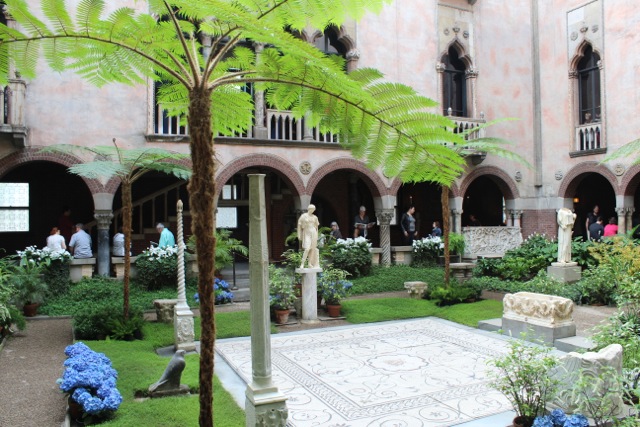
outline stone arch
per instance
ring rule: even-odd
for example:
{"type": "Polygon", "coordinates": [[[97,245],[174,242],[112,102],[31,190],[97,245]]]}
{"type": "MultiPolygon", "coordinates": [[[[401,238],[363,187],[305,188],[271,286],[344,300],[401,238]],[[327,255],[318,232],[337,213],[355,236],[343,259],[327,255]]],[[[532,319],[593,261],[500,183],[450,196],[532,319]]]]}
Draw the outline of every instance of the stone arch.
{"type": "Polygon", "coordinates": [[[634,196],[636,189],[640,184],[640,165],[633,165],[626,171],[620,184],[620,193],[625,196],[634,196]]]}
{"type": "MultiPolygon", "coordinates": [[[[84,162],[72,154],[66,153],[44,152],[38,147],[28,147],[10,154],[0,160],[0,177],[2,177],[15,168],[29,162],[42,161],[54,163],[67,167],[84,162]]],[[[98,180],[78,177],[82,179],[89,190],[92,194],[108,192],[105,187],[98,180]]]]}
{"type": "Polygon", "coordinates": [[[291,188],[295,190],[299,195],[306,194],[304,183],[295,169],[285,160],[278,156],[267,154],[251,154],[236,158],[225,165],[221,168],[215,178],[217,182],[216,191],[216,198],[218,198],[222,189],[222,186],[238,172],[244,169],[252,167],[266,167],[271,168],[281,173],[283,178],[291,188]]]}
{"type": "Polygon", "coordinates": [[[601,51],[597,48],[595,44],[591,42],[587,39],[583,39],[577,47],[574,55],[570,62],[569,70],[577,71],[577,66],[584,56],[584,53],[587,46],[591,46],[593,53],[597,54],[601,61],[603,59],[603,55],[601,51]]]}
{"type": "Polygon", "coordinates": [[[334,171],[341,169],[349,169],[359,172],[364,181],[374,197],[379,197],[390,194],[379,176],[362,162],[351,158],[344,157],[329,161],[318,168],[313,173],[307,184],[307,194],[311,195],[318,184],[325,176],[334,171]]]}
{"type": "Polygon", "coordinates": [[[494,166],[484,166],[486,167],[481,167],[474,170],[466,176],[460,186],[459,190],[456,194],[456,196],[464,196],[470,184],[478,177],[487,175],[498,187],[503,194],[505,200],[515,199],[519,197],[519,191],[512,178],[504,171],[494,166]]]}
{"type": "Polygon", "coordinates": [[[618,195],[621,193],[616,177],[606,166],[602,165],[597,162],[592,161],[578,164],[570,170],[565,176],[558,190],[558,197],[565,198],[572,198],[581,181],[580,176],[589,173],[595,173],[604,177],[609,183],[613,189],[615,194],[618,195]]]}
{"type": "Polygon", "coordinates": [[[438,58],[438,62],[441,62],[443,57],[448,54],[450,48],[454,47],[453,48],[457,51],[459,59],[462,60],[465,65],[466,70],[470,70],[474,68],[473,65],[473,61],[471,57],[467,52],[467,50],[463,44],[461,43],[459,39],[455,38],[448,43],[446,47],[440,54],[438,58]]]}

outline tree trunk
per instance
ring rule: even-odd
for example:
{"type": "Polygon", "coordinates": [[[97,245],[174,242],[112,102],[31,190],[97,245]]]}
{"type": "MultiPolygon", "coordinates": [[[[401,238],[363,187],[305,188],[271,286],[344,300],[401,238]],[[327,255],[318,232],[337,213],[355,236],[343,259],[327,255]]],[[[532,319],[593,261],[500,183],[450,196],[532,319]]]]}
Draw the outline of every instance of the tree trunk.
{"type": "Polygon", "coordinates": [[[213,382],[215,331],[214,314],[214,298],[213,289],[215,265],[215,219],[214,212],[216,203],[215,166],[215,154],[211,124],[211,91],[200,87],[190,90],[188,119],[190,138],[190,145],[193,173],[188,187],[190,199],[190,208],[192,220],[192,233],[197,236],[196,243],[197,260],[199,273],[198,280],[199,305],[201,320],[201,341],[199,384],[199,402],[200,406],[199,421],[200,427],[213,427],[213,382]]]}
{"type": "Polygon", "coordinates": [[[124,267],[123,290],[123,316],[126,321],[129,317],[129,303],[130,275],[131,261],[130,252],[128,249],[131,245],[132,221],[132,186],[130,182],[123,180],[121,184],[122,186],[122,214],[123,232],[125,236],[125,240],[124,245],[125,249],[124,254],[124,267]]]}
{"type": "Polygon", "coordinates": [[[442,223],[444,246],[444,279],[445,287],[449,288],[450,278],[450,265],[449,242],[450,225],[449,202],[449,187],[443,185],[441,188],[442,223]]]}

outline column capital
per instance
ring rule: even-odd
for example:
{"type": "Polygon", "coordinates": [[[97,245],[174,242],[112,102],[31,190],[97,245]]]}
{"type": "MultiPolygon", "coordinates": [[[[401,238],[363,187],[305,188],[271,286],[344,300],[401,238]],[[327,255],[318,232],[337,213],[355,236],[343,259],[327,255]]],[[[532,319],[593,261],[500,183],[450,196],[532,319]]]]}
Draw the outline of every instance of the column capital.
{"type": "Polygon", "coordinates": [[[628,207],[627,206],[626,211],[628,214],[633,214],[635,211],[635,207],[628,207]]]}
{"type": "Polygon", "coordinates": [[[94,213],[94,217],[96,220],[98,229],[108,229],[111,224],[111,220],[113,219],[113,215],[112,211],[108,210],[96,210],[94,213]]]}
{"type": "Polygon", "coordinates": [[[629,209],[633,209],[634,211],[634,208],[620,207],[616,207],[615,210],[618,215],[618,216],[622,216],[629,212],[629,209]]]}
{"type": "Polygon", "coordinates": [[[521,218],[522,214],[523,214],[523,210],[516,210],[512,209],[509,211],[511,215],[515,218],[521,218]]]}
{"type": "Polygon", "coordinates": [[[392,209],[379,209],[381,210],[376,210],[376,216],[381,225],[389,225],[395,214],[394,210],[392,209]]]}
{"type": "Polygon", "coordinates": [[[454,215],[462,215],[463,211],[464,210],[459,210],[454,208],[452,209],[451,210],[451,214],[454,215]]]}

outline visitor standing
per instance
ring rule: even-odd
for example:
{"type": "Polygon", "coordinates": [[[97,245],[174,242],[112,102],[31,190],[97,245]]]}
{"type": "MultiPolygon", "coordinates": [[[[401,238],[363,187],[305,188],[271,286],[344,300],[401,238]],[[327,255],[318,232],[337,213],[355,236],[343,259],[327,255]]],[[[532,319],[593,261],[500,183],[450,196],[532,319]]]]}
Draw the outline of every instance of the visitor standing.
{"type": "Polygon", "coordinates": [[[58,227],[53,227],[49,235],[46,240],[47,244],[47,248],[52,252],[59,253],[64,252],[66,249],[65,238],[62,236],[58,227]]]}
{"type": "Polygon", "coordinates": [[[72,236],[69,245],[71,254],[76,258],[90,258],[93,256],[91,247],[92,245],[92,241],[90,235],[83,229],[85,226],[81,223],[79,223],[75,225],[76,232],[72,236]]]}
{"type": "Polygon", "coordinates": [[[404,241],[405,245],[412,246],[414,238],[417,238],[418,234],[416,224],[416,220],[414,216],[415,212],[415,206],[410,206],[407,210],[402,216],[401,221],[401,227],[404,241]]]}
{"type": "Polygon", "coordinates": [[[157,231],[160,233],[160,237],[158,245],[159,248],[163,248],[168,246],[172,247],[176,245],[175,240],[173,233],[161,223],[158,223],[156,227],[157,231]]]}
{"type": "Polygon", "coordinates": [[[585,228],[587,235],[587,239],[590,239],[590,226],[597,222],[597,218],[599,217],[599,205],[594,205],[592,212],[587,213],[587,218],[585,224],[585,228]]]}
{"type": "Polygon", "coordinates": [[[75,225],[71,217],[71,210],[68,206],[64,206],[63,211],[59,218],[58,223],[58,229],[60,230],[60,234],[65,238],[65,242],[70,242],[71,237],[75,230],[75,225]]]}

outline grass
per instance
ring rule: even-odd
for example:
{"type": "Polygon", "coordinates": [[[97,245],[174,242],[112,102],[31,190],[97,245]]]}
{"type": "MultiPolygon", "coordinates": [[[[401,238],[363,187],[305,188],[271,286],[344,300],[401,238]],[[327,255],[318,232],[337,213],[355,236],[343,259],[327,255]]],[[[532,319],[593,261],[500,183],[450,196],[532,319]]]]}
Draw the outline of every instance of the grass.
{"type": "Polygon", "coordinates": [[[468,304],[460,304],[443,307],[438,307],[431,301],[421,299],[395,298],[381,298],[375,299],[342,300],[342,313],[348,322],[357,324],[426,317],[433,316],[469,326],[477,327],[478,321],[502,316],[503,307],[501,301],[485,300],[468,304]]]}
{"type": "Polygon", "coordinates": [[[430,285],[442,284],[444,281],[444,270],[438,267],[428,268],[415,268],[404,265],[396,265],[387,268],[379,266],[373,266],[371,275],[364,277],[353,279],[349,279],[353,282],[352,295],[359,295],[373,293],[399,291],[404,290],[404,282],[409,281],[422,281],[426,282],[430,285]]]}

